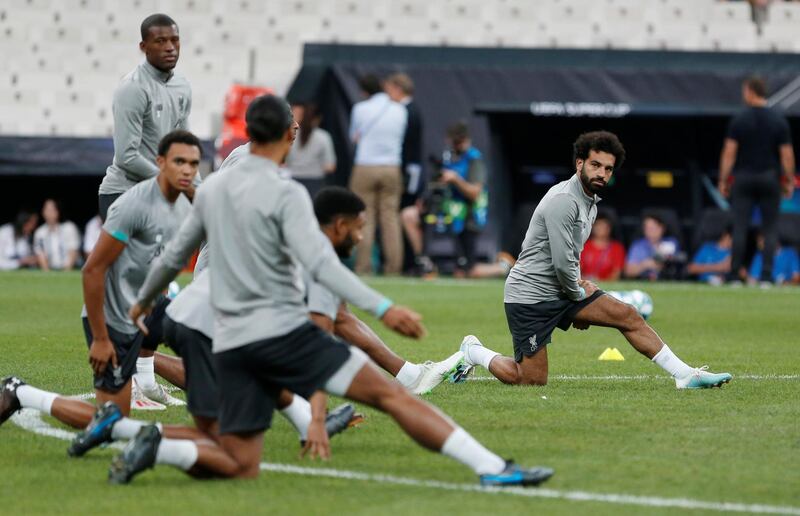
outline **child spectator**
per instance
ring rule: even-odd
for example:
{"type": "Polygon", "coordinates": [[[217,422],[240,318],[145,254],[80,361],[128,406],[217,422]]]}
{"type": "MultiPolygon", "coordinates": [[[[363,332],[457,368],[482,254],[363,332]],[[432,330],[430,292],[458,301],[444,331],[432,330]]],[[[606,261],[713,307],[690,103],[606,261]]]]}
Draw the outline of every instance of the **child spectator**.
{"type": "Polygon", "coordinates": [[[57,202],[52,199],[48,199],[43,203],[42,214],[45,223],[34,232],[34,248],[40,268],[44,270],[69,270],[75,267],[79,256],[81,240],[79,231],[74,223],[67,221],[61,222],[61,211],[57,202]]]}
{"type": "Polygon", "coordinates": [[[603,213],[598,213],[589,239],[585,245],[580,258],[581,277],[585,279],[614,281],[618,280],[625,264],[625,250],[621,243],[611,238],[612,228],[612,222],[609,216],[603,213]]]}
{"type": "Polygon", "coordinates": [[[692,275],[697,275],[699,281],[705,282],[714,285],[719,285],[723,283],[727,274],[730,272],[731,264],[732,242],[732,236],[730,228],[726,228],[721,236],[716,242],[708,241],[703,243],[693,258],[686,271],[692,275]]]}
{"type": "MultiPolygon", "coordinates": [[[[779,243],[774,256],[771,282],[777,285],[794,283],[795,284],[800,283],[800,258],[797,251],[791,247],[781,247],[779,243]]],[[[764,239],[763,235],[759,235],[757,241],[758,251],[754,256],[748,274],[748,284],[754,284],[759,283],[763,266],[763,259],[764,239]]],[[[760,283],[762,287],[767,287],[772,285],[769,281],[762,280],[760,283]]]]}
{"type": "Polygon", "coordinates": [[[632,244],[628,252],[628,258],[625,267],[625,275],[629,278],[633,278],[654,280],[658,279],[667,264],[679,251],[679,245],[677,239],[665,236],[666,228],[664,222],[654,215],[646,215],[643,220],[643,237],[632,244]]]}
{"type": "Polygon", "coordinates": [[[27,267],[36,267],[37,259],[32,250],[31,244],[32,236],[38,222],[38,216],[34,213],[22,211],[16,217],[14,222],[0,226],[0,270],[12,270],[27,267]]]}

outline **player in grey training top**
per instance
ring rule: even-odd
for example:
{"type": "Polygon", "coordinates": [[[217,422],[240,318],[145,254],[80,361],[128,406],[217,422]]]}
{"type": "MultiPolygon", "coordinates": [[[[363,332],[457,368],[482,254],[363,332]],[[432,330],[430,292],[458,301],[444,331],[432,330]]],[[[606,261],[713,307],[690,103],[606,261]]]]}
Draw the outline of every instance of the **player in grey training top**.
{"type": "MultiPolygon", "coordinates": [[[[131,380],[139,350],[146,338],[157,338],[156,331],[145,337],[126,315],[145,276],[151,261],[161,253],[164,246],[177,231],[192,206],[182,193],[191,186],[200,162],[200,141],[187,131],[174,131],[163,138],[158,150],[159,175],[139,184],[125,193],[111,209],[100,236],[83,269],[83,291],[85,304],[83,322],[94,379],[97,405],[112,400],[126,416],[130,409],[131,380]]],[[[5,413],[0,406],[0,424],[19,407],[38,409],[73,427],[84,428],[89,424],[95,411],[93,404],[37,389],[16,378],[4,380],[2,388],[16,393],[19,402],[9,405],[10,412],[5,413]]],[[[117,438],[134,437],[136,425],[119,425],[117,438]]],[[[149,324],[155,329],[160,326],[161,313],[155,310],[149,324]]]]}
{"type": "Polygon", "coordinates": [[[513,359],[485,348],[475,336],[469,335],[462,340],[461,348],[469,365],[482,365],[505,384],[543,385],[547,383],[548,364],[546,347],[556,326],[565,331],[571,326],[583,330],[593,325],[616,328],[621,331],[632,346],[672,375],[678,388],[696,388],[720,386],[731,379],[730,373],[714,374],[702,368],[693,368],[683,363],[645,322],[635,308],[606,295],[591,282],[580,278],[580,254],[589,235],[597,212],[598,193],[603,190],[626,156],[623,146],[614,134],[603,131],[582,134],[574,144],[575,173],[571,178],[552,187],[538,205],[532,217],[519,258],[506,281],[504,298],[507,321],[512,337],[515,354],[513,359]]]}
{"type": "MultiPolygon", "coordinates": [[[[444,380],[460,374],[466,366],[463,359],[463,354],[460,350],[441,362],[410,363],[393,352],[372,329],[350,312],[342,299],[306,273],[307,303],[311,319],[320,327],[364,351],[371,359],[397,379],[401,384],[416,394],[424,394],[429,392],[444,380]]],[[[350,190],[340,187],[326,187],[319,191],[314,200],[314,210],[321,229],[328,238],[341,259],[350,258],[355,246],[362,240],[362,230],[366,221],[366,207],[362,199],[350,190]]]]}
{"type": "MultiPolygon", "coordinates": [[[[158,427],[145,428],[114,462],[109,476],[115,482],[128,482],[132,476],[158,462],[197,472],[204,470],[228,477],[255,477],[259,472],[264,430],[269,426],[279,388],[286,388],[311,400],[313,414],[319,414],[325,403],[323,390],[359,401],[389,413],[421,446],[440,451],[470,466],[488,484],[538,485],[553,473],[545,468],[526,470],[500,459],[437,411],[382,375],[362,352],[325,333],[309,321],[295,267],[295,259],[317,280],[336,294],[379,317],[386,326],[408,336],[419,337],[425,332],[416,313],[395,305],[365,285],[341,263],[316,223],[308,193],[296,182],[279,177],[278,167],[292,146],[297,127],[287,102],[274,96],[263,96],[252,101],[246,113],[247,128],[251,141],[250,154],[225,173],[213,175],[198,191],[193,212],[151,270],[130,315],[136,321],[160,289],[167,284],[207,233],[209,242],[212,303],[215,311],[214,357],[220,392],[220,444],[162,439],[158,427]]],[[[321,416],[315,416],[307,433],[312,455],[329,456],[330,450],[321,416]]]]}
{"type": "MultiPolygon", "coordinates": [[[[125,77],[115,91],[113,100],[114,132],[114,157],[99,188],[99,206],[101,219],[105,220],[108,208],[120,195],[139,182],[157,175],[159,170],[156,161],[157,146],[162,137],[175,129],[187,129],[191,106],[191,89],[187,80],[173,71],[178,61],[180,50],[180,39],[176,22],[164,14],[155,14],[146,18],[141,25],[141,41],[139,46],[146,59],[125,77]]],[[[190,196],[194,193],[191,188],[187,192],[190,196]]]]}

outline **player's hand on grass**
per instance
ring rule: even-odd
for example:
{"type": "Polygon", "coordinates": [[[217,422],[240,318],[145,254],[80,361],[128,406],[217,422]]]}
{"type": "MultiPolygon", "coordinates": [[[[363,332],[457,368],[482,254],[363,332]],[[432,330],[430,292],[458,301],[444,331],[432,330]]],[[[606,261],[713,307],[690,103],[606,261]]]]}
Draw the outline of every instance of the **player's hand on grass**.
{"type": "Polygon", "coordinates": [[[587,298],[594,294],[598,289],[597,285],[588,280],[582,279],[578,281],[578,285],[584,289],[587,298]]]}
{"type": "Polygon", "coordinates": [[[405,336],[417,339],[423,337],[426,333],[425,327],[421,323],[422,316],[410,309],[400,306],[391,306],[385,313],[381,319],[385,326],[398,333],[405,336]]]}
{"type": "Polygon", "coordinates": [[[89,353],[89,362],[96,376],[100,376],[104,373],[110,362],[114,368],[118,368],[117,357],[113,344],[107,336],[107,338],[93,339],[89,353]]]}
{"type": "Polygon", "coordinates": [[[303,458],[308,454],[312,460],[319,458],[322,460],[328,460],[331,455],[329,438],[325,426],[325,419],[311,421],[308,428],[306,441],[304,446],[300,453],[300,457],[303,458]]]}
{"type": "Polygon", "coordinates": [[[142,307],[139,303],[135,303],[129,310],[129,316],[139,329],[145,336],[149,335],[149,330],[145,324],[144,320],[147,315],[149,315],[152,310],[151,306],[147,308],[142,307]]]}

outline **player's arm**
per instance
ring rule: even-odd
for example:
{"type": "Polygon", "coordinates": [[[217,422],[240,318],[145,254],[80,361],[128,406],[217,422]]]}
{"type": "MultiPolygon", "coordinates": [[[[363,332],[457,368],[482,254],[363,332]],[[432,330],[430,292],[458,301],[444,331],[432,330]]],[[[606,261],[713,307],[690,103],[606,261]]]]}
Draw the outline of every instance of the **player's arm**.
{"type": "Polygon", "coordinates": [[[787,143],[779,146],[779,155],[782,168],[784,175],[784,180],[782,184],[783,193],[785,197],[789,198],[793,195],[795,180],[795,158],[793,148],[791,143],[787,143]]]}
{"type": "Polygon", "coordinates": [[[149,161],[140,154],[139,149],[141,143],[144,114],[148,108],[148,103],[146,95],[143,89],[132,83],[126,83],[115,92],[113,104],[114,128],[113,138],[115,153],[115,165],[125,170],[127,179],[138,182],[157,175],[159,170],[155,162],[149,161]]]}
{"type": "Polygon", "coordinates": [[[103,230],[95,246],[82,270],[83,295],[89,324],[91,329],[93,340],[90,347],[89,360],[95,374],[99,375],[104,372],[109,362],[116,366],[117,356],[108,334],[104,313],[105,289],[104,291],[106,273],[125,248],[126,241],[115,237],[103,230]]]}
{"type": "Polygon", "coordinates": [[[198,198],[189,214],[184,221],[176,236],[169,242],[161,256],[154,261],[138,294],[136,303],[129,312],[131,318],[143,331],[147,331],[141,324],[140,317],[149,310],[156,296],[165,289],[174,278],[178,275],[193,253],[200,245],[205,238],[205,231],[199,209],[200,198],[198,198]]]}
{"type": "Polygon", "coordinates": [[[735,162],[738,149],[738,142],[734,139],[729,137],[725,139],[720,158],[718,184],[718,189],[726,198],[730,192],[729,179],[735,162]]]}
{"type": "Polygon", "coordinates": [[[563,290],[570,300],[577,301],[584,299],[587,294],[584,288],[579,285],[580,277],[580,265],[575,252],[574,230],[579,222],[579,211],[576,200],[566,195],[559,195],[552,199],[544,214],[544,218],[547,231],[553,266],[558,280],[563,290]]]}
{"type": "Polygon", "coordinates": [[[443,181],[456,187],[467,200],[474,203],[478,198],[483,190],[486,175],[485,170],[485,166],[481,158],[471,160],[466,180],[453,171],[445,169],[442,175],[443,181]]]}
{"type": "Polygon", "coordinates": [[[44,271],[50,271],[49,265],[46,254],[42,250],[38,250],[35,252],[36,260],[37,264],[40,269],[44,271]]]}
{"type": "Polygon", "coordinates": [[[425,332],[421,322],[421,316],[406,308],[393,305],[392,301],[367,286],[351,271],[343,265],[334,251],[329,240],[320,230],[315,218],[309,194],[298,184],[290,183],[287,191],[281,196],[279,210],[283,236],[290,250],[315,280],[344,300],[364,310],[372,313],[392,330],[409,337],[420,338],[425,332]]]}
{"type": "Polygon", "coordinates": [[[334,321],[327,315],[315,312],[310,312],[310,318],[312,322],[324,331],[329,334],[333,334],[334,330],[334,321]]]}
{"type": "Polygon", "coordinates": [[[318,390],[310,397],[309,402],[311,406],[311,421],[308,428],[306,442],[301,452],[301,457],[303,457],[309,452],[312,459],[318,457],[323,460],[328,460],[331,454],[328,434],[325,426],[326,420],[327,396],[324,391],[318,390]]]}

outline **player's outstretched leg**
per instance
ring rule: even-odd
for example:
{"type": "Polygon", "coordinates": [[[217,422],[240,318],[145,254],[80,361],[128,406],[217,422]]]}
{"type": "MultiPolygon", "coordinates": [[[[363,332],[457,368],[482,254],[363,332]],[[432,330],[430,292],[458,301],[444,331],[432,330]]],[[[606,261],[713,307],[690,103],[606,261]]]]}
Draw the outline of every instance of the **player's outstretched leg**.
{"type": "Polygon", "coordinates": [[[350,358],[326,384],[326,390],[332,394],[343,395],[352,400],[364,403],[385,412],[395,419],[404,431],[423,447],[442,453],[468,466],[480,477],[481,483],[488,485],[538,485],[553,475],[553,469],[541,467],[527,469],[502,459],[487,449],[461,428],[431,405],[414,396],[401,386],[389,380],[378,371],[363,354],[352,350],[350,358]]]}
{"type": "MultiPolygon", "coordinates": [[[[82,456],[95,447],[117,440],[126,440],[133,439],[142,428],[154,424],[152,423],[125,417],[118,405],[112,401],[107,401],[96,410],[90,423],[80,432],[76,434],[68,448],[68,455],[75,457],[82,456]]],[[[207,418],[195,418],[197,427],[193,427],[182,425],[162,425],[156,422],[155,425],[165,437],[173,439],[189,439],[193,440],[206,439],[214,439],[216,434],[215,420],[204,422],[207,418]]]]}
{"type": "Polygon", "coordinates": [[[645,321],[633,306],[621,302],[607,295],[602,295],[594,302],[582,308],[574,317],[574,323],[617,328],[633,347],[669,373],[675,380],[677,389],[692,389],[718,387],[731,381],[732,377],[729,373],[714,373],[707,371],[707,366],[693,368],[680,360],[645,321]]]}
{"type": "Polygon", "coordinates": [[[95,406],[84,401],[63,397],[58,394],[41,390],[27,384],[19,378],[11,376],[4,379],[0,385],[0,425],[21,408],[31,408],[52,416],[63,423],[76,428],[83,428],[90,422],[95,411],[95,406]]]}
{"type": "Polygon", "coordinates": [[[441,362],[428,361],[421,364],[417,364],[406,361],[389,348],[371,328],[351,313],[347,311],[339,311],[335,325],[335,333],[342,339],[365,352],[375,363],[395,377],[398,382],[416,394],[427,394],[446,379],[452,379],[461,370],[465,368],[465,364],[462,353],[457,352],[441,362]]]}

